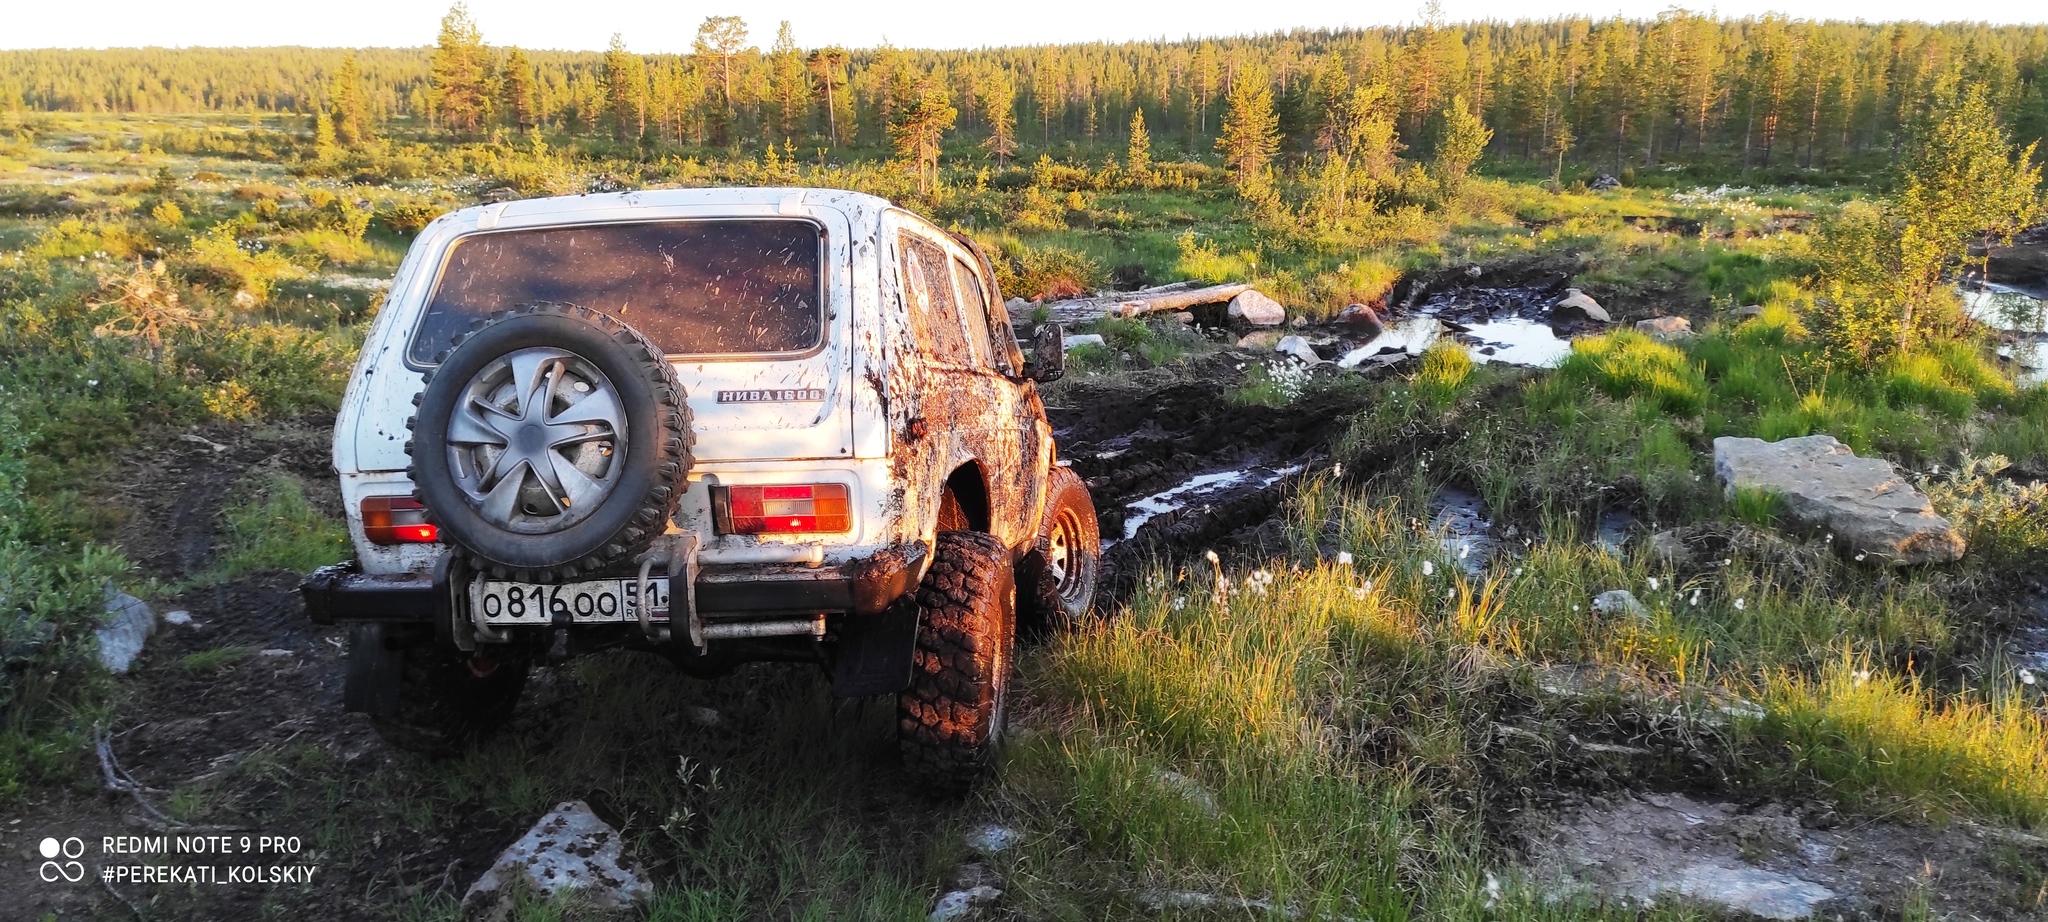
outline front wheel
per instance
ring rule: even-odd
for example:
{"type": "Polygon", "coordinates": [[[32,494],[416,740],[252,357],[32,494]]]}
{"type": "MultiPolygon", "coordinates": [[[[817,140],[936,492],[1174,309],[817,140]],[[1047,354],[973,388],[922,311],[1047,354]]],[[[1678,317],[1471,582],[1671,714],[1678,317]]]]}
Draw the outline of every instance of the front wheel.
{"type": "Polygon", "coordinates": [[[915,595],[921,615],[915,641],[911,684],[898,698],[899,742],[906,771],[928,791],[945,797],[963,793],[991,763],[1001,743],[1010,681],[1015,620],[1013,575],[1006,548],[989,533],[948,530],[937,535],[934,559],[915,595]]]}
{"type": "Polygon", "coordinates": [[[1026,623],[1035,630],[1082,623],[1092,607],[1101,570],[1101,544],[1095,508],[1083,480],[1069,468],[1055,466],[1049,476],[1047,501],[1035,548],[1021,564],[1019,582],[1026,623]]]}

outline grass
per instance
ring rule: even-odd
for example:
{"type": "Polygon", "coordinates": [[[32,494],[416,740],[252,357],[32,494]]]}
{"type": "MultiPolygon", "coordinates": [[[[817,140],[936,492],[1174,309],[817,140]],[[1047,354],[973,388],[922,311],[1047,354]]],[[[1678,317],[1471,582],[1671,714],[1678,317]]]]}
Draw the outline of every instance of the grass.
{"type": "Polygon", "coordinates": [[[313,508],[305,496],[304,487],[296,477],[278,471],[251,476],[236,489],[248,499],[228,507],[223,514],[229,544],[199,581],[203,583],[220,582],[253,573],[276,571],[306,572],[347,558],[352,553],[345,524],[313,508]]]}

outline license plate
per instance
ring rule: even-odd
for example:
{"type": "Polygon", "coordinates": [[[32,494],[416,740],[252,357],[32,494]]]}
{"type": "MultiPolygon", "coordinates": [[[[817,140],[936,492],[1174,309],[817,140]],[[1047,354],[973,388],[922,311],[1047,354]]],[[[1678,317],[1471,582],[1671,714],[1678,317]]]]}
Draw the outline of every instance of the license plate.
{"type": "MultiPolygon", "coordinates": [[[[557,615],[565,615],[573,623],[637,622],[636,579],[602,579],[558,584],[541,584],[490,580],[481,582],[473,606],[481,621],[490,625],[553,624],[557,615]]],[[[650,620],[666,621],[670,602],[668,578],[658,577],[649,579],[650,620]]]]}

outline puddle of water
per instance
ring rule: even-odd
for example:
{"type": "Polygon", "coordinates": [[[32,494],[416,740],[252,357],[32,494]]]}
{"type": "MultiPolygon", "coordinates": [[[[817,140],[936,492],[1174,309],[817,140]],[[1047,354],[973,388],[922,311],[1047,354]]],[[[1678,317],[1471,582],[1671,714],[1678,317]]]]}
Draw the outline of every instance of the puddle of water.
{"type": "Polygon", "coordinates": [[[1958,286],[1958,291],[1964,302],[1967,313],[1974,319],[2000,330],[2024,333],[2048,333],[2048,302],[2037,298],[2023,290],[1993,282],[1983,282],[1970,286],[1958,286]]]}
{"type": "Polygon", "coordinates": [[[1551,368],[1561,364],[1572,352],[1571,340],[1559,338],[1547,323],[1522,317],[1512,317],[1468,325],[1469,331],[1458,336],[1474,346],[1469,351],[1474,362],[1482,364],[1496,363],[1528,367],[1551,368]]]}
{"type": "Polygon", "coordinates": [[[1304,469],[1299,465],[1276,469],[1259,467],[1202,474],[1169,489],[1129,503],[1122,537],[1106,542],[1105,546],[1132,539],[1145,524],[1158,515],[1173,512],[1248,484],[1253,490],[1262,489],[1304,469]]]}
{"type": "Polygon", "coordinates": [[[1408,355],[1420,355],[1442,335],[1443,327],[1436,317],[1429,315],[1417,315],[1390,325],[1377,337],[1352,350],[1336,361],[1340,368],[1351,368],[1382,353],[1404,353],[1408,355]]]}
{"type": "Polygon", "coordinates": [[[1439,534],[1439,542],[1445,553],[1470,575],[1482,575],[1492,559],[1500,549],[1500,540],[1494,535],[1492,523],[1484,516],[1481,498],[1475,493],[1459,487],[1445,486],[1432,501],[1433,527],[1439,534]]]}

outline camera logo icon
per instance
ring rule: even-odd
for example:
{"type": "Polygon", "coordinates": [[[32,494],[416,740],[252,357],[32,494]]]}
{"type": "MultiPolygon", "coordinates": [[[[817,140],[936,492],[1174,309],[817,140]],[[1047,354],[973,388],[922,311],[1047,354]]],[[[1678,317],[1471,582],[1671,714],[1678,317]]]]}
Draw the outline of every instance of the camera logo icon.
{"type": "Polygon", "coordinates": [[[68,837],[62,840],[52,837],[45,837],[40,844],[40,853],[46,859],[38,871],[43,882],[56,882],[60,880],[74,883],[82,880],[86,874],[83,864],[75,859],[81,856],[85,847],[83,841],[76,837],[68,837]],[[67,860],[59,862],[60,857],[67,860]]]}

